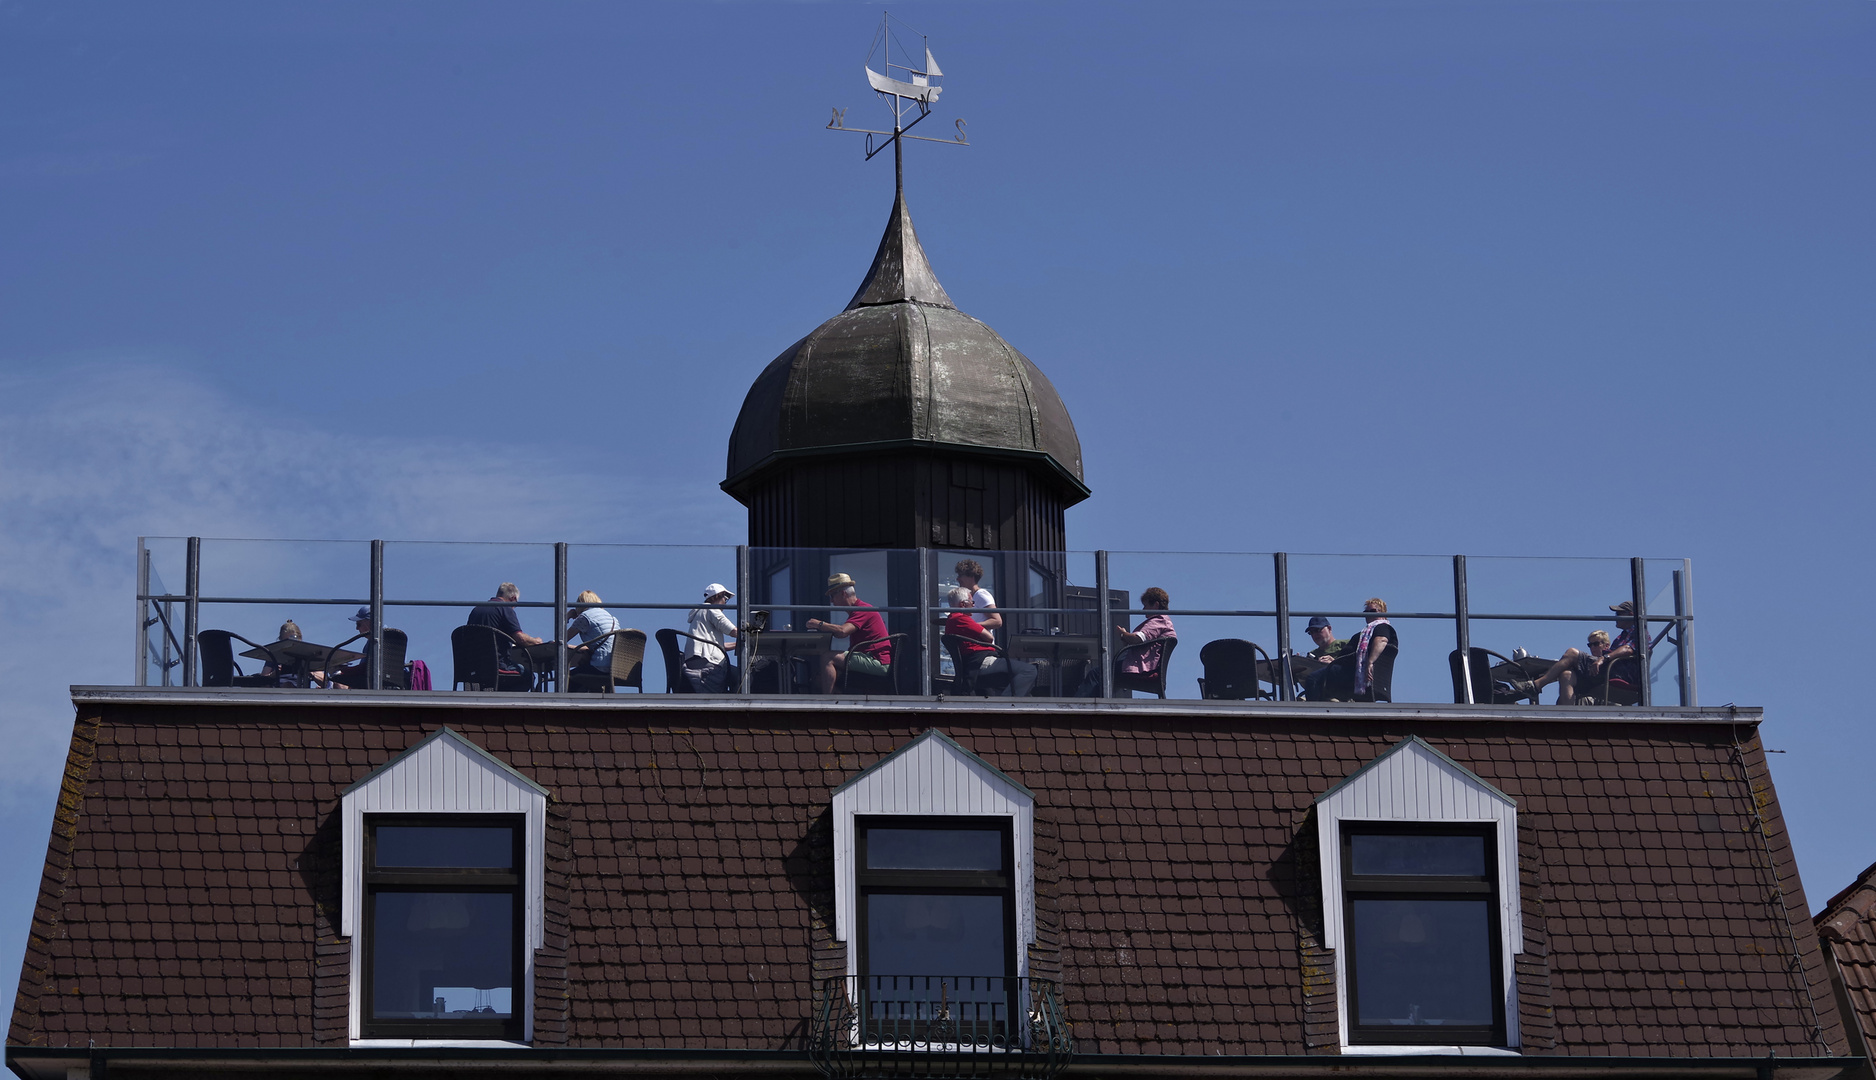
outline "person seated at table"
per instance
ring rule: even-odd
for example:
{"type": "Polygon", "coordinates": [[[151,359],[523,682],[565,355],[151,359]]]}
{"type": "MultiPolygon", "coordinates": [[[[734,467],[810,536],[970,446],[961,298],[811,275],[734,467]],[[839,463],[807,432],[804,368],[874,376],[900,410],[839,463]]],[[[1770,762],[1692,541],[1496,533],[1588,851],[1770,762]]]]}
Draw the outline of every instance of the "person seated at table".
{"type": "Polygon", "coordinates": [[[1559,686],[1557,705],[1574,705],[1580,696],[1587,696],[1592,689],[1599,691],[1604,682],[1604,665],[1616,665],[1608,672],[1611,678],[1639,685],[1639,665],[1635,658],[1636,648],[1632,601],[1625,600],[1609,608],[1615,613],[1619,636],[1611,643],[1605,631],[1598,631],[1607,650],[1599,654],[1595,652],[1594,633],[1586,644],[1591,651],[1570,648],[1541,676],[1531,684],[1531,694],[1554,682],[1559,686]]]}
{"type": "MultiPolygon", "coordinates": [[[[1141,594],[1141,607],[1151,613],[1132,632],[1120,624],[1113,628],[1118,634],[1122,654],[1114,662],[1115,674],[1149,678],[1157,674],[1164,652],[1163,647],[1128,648],[1128,646],[1165,639],[1177,641],[1176,630],[1170,617],[1162,613],[1170,608],[1169,594],[1160,587],[1150,587],[1141,594]]],[[[1091,664],[1077,692],[1077,696],[1094,697],[1100,694],[1100,672],[1096,664],[1091,664]]]]}
{"type": "MultiPolygon", "coordinates": [[[[288,658],[278,665],[272,660],[265,662],[260,674],[269,677],[277,677],[277,685],[290,687],[297,686],[300,674],[304,666],[303,662],[296,662],[288,658]]],[[[303,640],[301,629],[291,618],[281,624],[276,641],[303,640]]],[[[314,683],[324,680],[324,672],[314,672],[309,674],[314,683]]]]}
{"type": "MultiPolygon", "coordinates": [[[[959,638],[959,651],[964,664],[974,666],[976,678],[1007,673],[1011,676],[1007,694],[1017,697],[1028,697],[1033,689],[1038,675],[1037,665],[1025,661],[996,655],[991,623],[978,621],[985,616],[975,616],[969,611],[975,607],[973,590],[963,583],[947,592],[947,602],[956,610],[946,618],[943,634],[959,638]]],[[[990,617],[1001,622],[1001,616],[993,613],[990,617]]]]}
{"type": "MultiPolygon", "coordinates": [[[[514,604],[520,600],[519,588],[512,582],[502,582],[488,603],[473,607],[464,625],[493,627],[522,645],[541,644],[543,639],[522,632],[514,604]]],[[[527,690],[529,682],[527,675],[531,668],[525,656],[517,655],[509,641],[498,638],[498,659],[497,664],[499,688],[505,690],[527,690]]]]}
{"type": "MultiPolygon", "coordinates": [[[[371,639],[368,635],[364,640],[361,659],[351,664],[338,667],[326,674],[330,688],[366,689],[369,685],[369,676],[374,660],[374,652],[371,639]]],[[[355,613],[353,620],[356,634],[369,635],[373,627],[370,608],[362,605],[355,613]]]]}
{"type": "MultiPolygon", "coordinates": [[[[612,649],[615,639],[610,635],[619,628],[616,618],[602,607],[590,606],[579,611],[570,613],[566,639],[573,642],[576,638],[586,646],[578,650],[583,654],[579,662],[570,669],[570,674],[592,676],[609,679],[612,649]]],[[[593,590],[585,590],[576,595],[574,603],[584,605],[597,605],[603,602],[593,590]]]]}
{"type": "Polygon", "coordinates": [[[848,671],[884,678],[890,670],[891,644],[884,620],[873,607],[858,598],[855,580],[845,573],[838,573],[829,578],[826,594],[831,604],[852,610],[844,623],[834,623],[811,618],[804,624],[808,631],[831,633],[834,637],[849,639],[847,650],[825,652],[815,673],[817,693],[832,694],[842,671],[848,671]]]}
{"type": "Polygon", "coordinates": [[[712,582],[704,587],[705,605],[689,612],[689,636],[686,640],[686,657],[683,667],[684,676],[695,693],[728,693],[734,671],[726,651],[736,647],[737,627],[722,609],[735,594],[721,584],[712,582]]]}
{"type": "MultiPolygon", "coordinates": [[[[1347,640],[1335,638],[1329,620],[1322,616],[1313,616],[1307,626],[1307,634],[1317,645],[1305,655],[1320,661],[1328,661],[1347,646],[1347,640]]],[[[1307,666],[1304,677],[1304,700],[1322,700],[1328,668],[1326,663],[1307,666]]]]}
{"type": "Polygon", "coordinates": [[[1376,685],[1376,676],[1385,654],[1398,652],[1398,632],[1386,618],[1387,604],[1379,598],[1371,598],[1364,603],[1366,625],[1357,636],[1348,640],[1336,654],[1330,666],[1324,669],[1320,690],[1323,696],[1312,700],[1335,700],[1374,701],[1379,690],[1383,700],[1391,700],[1391,687],[1376,685]]]}

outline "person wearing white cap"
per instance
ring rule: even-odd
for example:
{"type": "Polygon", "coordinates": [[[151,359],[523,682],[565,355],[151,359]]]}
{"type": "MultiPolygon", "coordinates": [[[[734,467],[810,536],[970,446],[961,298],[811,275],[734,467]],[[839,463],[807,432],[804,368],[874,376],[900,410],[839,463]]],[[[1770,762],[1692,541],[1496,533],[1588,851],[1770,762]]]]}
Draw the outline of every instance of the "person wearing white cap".
{"type": "Polygon", "coordinates": [[[712,582],[704,588],[705,606],[690,610],[684,674],[695,693],[725,693],[729,688],[732,672],[725,650],[736,648],[737,627],[724,613],[723,606],[735,595],[720,583],[712,582]]]}

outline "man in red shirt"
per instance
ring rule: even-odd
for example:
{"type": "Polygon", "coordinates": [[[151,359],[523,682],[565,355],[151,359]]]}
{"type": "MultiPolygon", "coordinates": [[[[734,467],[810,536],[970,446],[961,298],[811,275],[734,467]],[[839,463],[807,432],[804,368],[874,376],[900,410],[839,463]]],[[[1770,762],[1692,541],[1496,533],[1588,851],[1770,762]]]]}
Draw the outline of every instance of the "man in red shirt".
{"type": "MultiPolygon", "coordinates": [[[[1008,693],[1017,697],[1029,697],[1038,676],[1036,664],[997,656],[991,622],[979,623],[971,612],[974,606],[973,588],[961,585],[948,591],[947,600],[955,610],[945,619],[944,635],[958,638],[961,658],[978,676],[1008,673],[1012,677],[1008,693]]],[[[996,625],[1001,626],[1001,617],[993,614],[989,617],[997,620],[996,625]]]]}
{"type": "Polygon", "coordinates": [[[811,618],[804,624],[809,631],[832,633],[836,638],[850,638],[846,651],[823,653],[821,670],[816,672],[818,693],[831,694],[842,670],[884,678],[890,671],[891,645],[884,620],[871,605],[858,599],[854,580],[846,574],[838,573],[829,578],[827,595],[831,604],[852,609],[844,623],[834,623],[811,618]]]}

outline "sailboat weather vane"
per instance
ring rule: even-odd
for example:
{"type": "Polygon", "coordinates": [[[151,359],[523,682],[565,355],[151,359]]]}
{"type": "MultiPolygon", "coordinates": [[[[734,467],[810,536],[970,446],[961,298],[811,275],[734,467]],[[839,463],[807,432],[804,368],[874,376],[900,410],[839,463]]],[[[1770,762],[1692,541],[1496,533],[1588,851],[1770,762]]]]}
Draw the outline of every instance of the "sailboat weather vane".
{"type": "Polygon", "coordinates": [[[903,190],[903,140],[910,139],[955,145],[967,145],[964,119],[955,120],[956,137],[948,139],[909,135],[908,131],[931,115],[931,108],[944,88],[936,81],[944,76],[930,50],[927,38],[898,23],[907,33],[895,39],[892,24],[900,22],[886,13],[869,49],[865,71],[870,86],[889,107],[893,115],[891,131],[847,127],[844,122],[847,109],[836,107],[827,128],[866,134],[866,160],[870,160],[889,145],[894,148],[896,189],[903,190]],[[923,56],[910,52],[904,45],[907,36],[917,36],[923,56]],[[885,72],[875,71],[873,65],[877,56],[885,72]],[[915,111],[918,115],[908,124],[904,119],[915,111]],[[908,78],[896,78],[894,72],[903,72],[908,78]],[[886,137],[876,144],[875,136],[886,137]]]}

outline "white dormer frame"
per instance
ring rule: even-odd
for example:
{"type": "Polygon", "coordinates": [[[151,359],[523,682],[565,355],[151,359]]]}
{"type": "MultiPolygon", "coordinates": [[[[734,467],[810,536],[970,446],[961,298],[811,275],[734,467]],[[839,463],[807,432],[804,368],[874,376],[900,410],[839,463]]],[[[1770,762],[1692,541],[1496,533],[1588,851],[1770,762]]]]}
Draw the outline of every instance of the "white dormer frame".
{"type": "Polygon", "coordinates": [[[938,730],[933,728],[843,784],[832,796],[835,857],[835,939],[847,943],[847,974],[857,977],[858,951],[849,939],[857,922],[857,867],[855,817],[871,815],[980,817],[1011,820],[1013,837],[1018,976],[1028,975],[1028,946],[1035,941],[1033,849],[1034,793],[938,730]]]}
{"type": "Polygon", "coordinates": [[[341,933],[351,939],[349,1037],[354,1046],[513,1045],[499,1040],[479,1041],[387,1039],[362,1040],[362,995],[365,966],[361,928],[365,823],[366,814],[524,814],[524,970],[518,1005],[522,1012],[524,1043],[533,1040],[534,952],[543,946],[544,839],[547,790],[450,728],[441,727],[353,784],[342,794],[342,868],[341,933]]]}
{"type": "Polygon", "coordinates": [[[1410,735],[1317,797],[1324,947],[1337,952],[1336,979],[1340,1043],[1345,1054],[1479,1053],[1481,1048],[1351,1045],[1347,986],[1341,857],[1343,823],[1392,822],[1439,824],[1491,824],[1495,832],[1500,936],[1506,1046],[1520,1046],[1514,956],[1523,952],[1515,801],[1419,737],[1410,735]]]}

